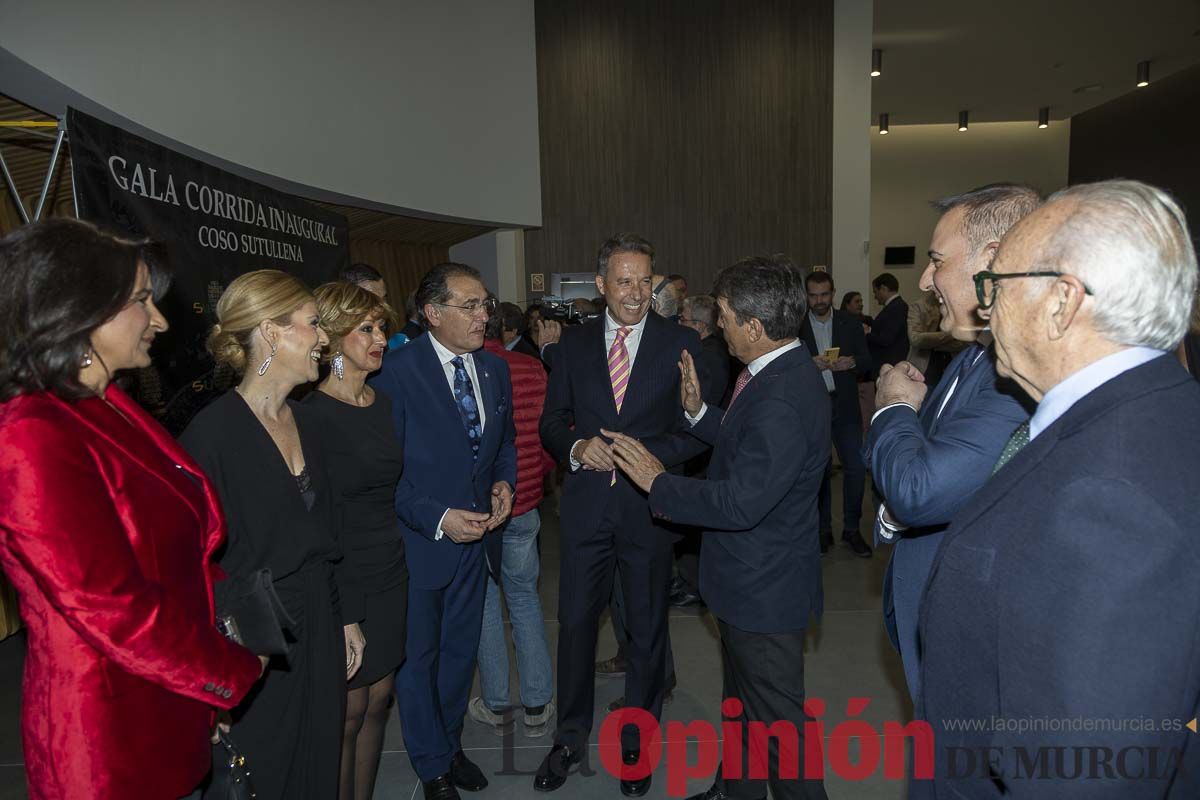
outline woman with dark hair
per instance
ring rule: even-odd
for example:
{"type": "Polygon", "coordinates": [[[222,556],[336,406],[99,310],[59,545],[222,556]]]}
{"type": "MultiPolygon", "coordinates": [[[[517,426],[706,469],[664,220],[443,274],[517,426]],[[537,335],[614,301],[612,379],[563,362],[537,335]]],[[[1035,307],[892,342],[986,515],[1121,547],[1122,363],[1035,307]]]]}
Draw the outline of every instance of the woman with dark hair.
{"type": "Polygon", "coordinates": [[[845,311],[859,318],[864,326],[864,332],[873,323],[873,318],[864,314],[864,302],[861,293],[857,291],[849,291],[844,294],[841,303],[840,310],[845,311]]]}
{"type": "Polygon", "coordinates": [[[396,315],[381,298],[349,282],[334,282],[320,286],[315,293],[322,326],[329,337],[330,373],[302,403],[318,423],[327,470],[339,502],[344,582],[353,583],[363,605],[351,615],[362,619],[361,626],[368,643],[361,668],[349,685],[340,774],[339,800],[369,800],[373,796],[396,671],[404,660],[408,581],[404,544],[394,505],[395,488],[403,468],[403,450],[394,430],[391,399],[366,384],[366,377],[381,367],[389,330],[396,324],[396,315]]]}
{"type": "Polygon", "coordinates": [[[230,283],[217,304],[218,323],[207,340],[213,357],[242,376],[239,384],[200,411],[180,439],[214,483],[229,522],[229,542],[220,559],[231,585],[239,585],[269,569],[274,588],[293,623],[287,626],[292,639],[287,655],[272,658],[259,690],[233,710],[232,738],[247,758],[258,800],[327,800],[336,796],[346,685],[360,667],[364,644],[355,612],[362,604],[351,584],[335,583],[334,563],[342,558],[335,531],[335,497],[328,477],[317,421],[287,398],[294,388],[317,379],[320,355],[329,340],[320,327],[315,298],[298,278],[278,270],[259,270],[241,275],[230,283]]]}
{"type": "Polygon", "coordinates": [[[175,800],[195,789],[212,765],[208,735],[216,709],[232,707],[248,693],[266,661],[222,637],[214,625],[212,556],[224,540],[224,523],[211,484],[188,454],[111,380],[119,370],[149,366],[151,343],[168,325],[154,304],[170,283],[159,252],[149,242],[118,239],[82,222],[64,219],[25,225],[0,241],[0,438],[6,449],[0,463],[0,562],[19,594],[28,636],[22,703],[22,735],[30,798],[37,800],[91,798],[175,800]]]}

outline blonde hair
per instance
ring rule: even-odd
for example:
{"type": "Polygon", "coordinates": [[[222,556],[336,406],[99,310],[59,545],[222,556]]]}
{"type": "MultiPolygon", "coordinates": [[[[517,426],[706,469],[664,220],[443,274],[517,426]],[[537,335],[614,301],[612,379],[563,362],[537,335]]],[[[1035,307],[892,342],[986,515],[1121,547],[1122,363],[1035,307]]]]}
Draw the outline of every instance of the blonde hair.
{"type": "Polygon", "coordinates": [[[396,327],[398,318],[396,312],[383,300],[371,292],[353,283],[341,281],[322,284],[314,292],[317,303],[321,326],[330,338],[328,353],[340,352],[342,339],[369,316],[377,316],[386,326],[385,331],[396,327]]]}
{"type": "Polygon", "coordinates": [[[223,292],[216,308],[218,324],[214,326],[207,339],[207,348],[219,365],[227,365],[239,374],[244,372],[251,349],[252,334],[263,321],[270,320],[282,325],[290,324],[290,317],[298,308],[314,299],[312,292],[303,282],[294,276],[279,270],[257,270],[239,276],[223,292]]]}

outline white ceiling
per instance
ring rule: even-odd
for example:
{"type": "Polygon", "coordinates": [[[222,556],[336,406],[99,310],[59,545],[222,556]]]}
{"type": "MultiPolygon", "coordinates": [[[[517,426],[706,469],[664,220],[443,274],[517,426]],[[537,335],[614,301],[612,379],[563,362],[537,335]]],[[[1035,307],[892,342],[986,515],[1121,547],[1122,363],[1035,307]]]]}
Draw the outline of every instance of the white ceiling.
{"type": "Polygon", "coordinates": [[[956,122],[958,110],[969,110],[971,122],[1035,120],[1040,106],[1050,106],[1052,120],[1069,117],[1134,89],[1137,62],[1151,61],[1151,82],[1200,61],[1200,0],[1000,0],[876,0],[874,11],[874,47],[884,50],[882,76],[872,79],[873,123],[881,112],[888,112],[890,125],[956,122]],[[1099,86],[1091,91],[1076,91],[1084,86],[1099,86]]]}

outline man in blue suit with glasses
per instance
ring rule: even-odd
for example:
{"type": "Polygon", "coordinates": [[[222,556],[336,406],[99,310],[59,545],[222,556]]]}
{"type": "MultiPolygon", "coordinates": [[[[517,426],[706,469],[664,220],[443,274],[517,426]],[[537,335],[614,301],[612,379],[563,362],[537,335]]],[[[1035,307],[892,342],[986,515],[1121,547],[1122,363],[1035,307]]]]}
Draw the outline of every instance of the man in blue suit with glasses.
{"type": "Polygon", "coordinates": [[[476,270],[463,264],[445,263],[432,268],[423,278],[416,292],[418,311],[429,334],[387,354],[380,374],[370,384],[391,398],[395,427],[404,450],[404,467],[395,495],[410,574],[406,662],[397,676],[397,695],[406,746],[427,800],[456,800],[459,788],[475,792],[488,785],[484,774],[461,750],[461,734],[476,663],[488,569],[499,582],[502,536],[496,531],[510,515],[516,478],[516,453],[509,370],[504,360],[481,349],[489,313],[495,307],[476,270]]]}

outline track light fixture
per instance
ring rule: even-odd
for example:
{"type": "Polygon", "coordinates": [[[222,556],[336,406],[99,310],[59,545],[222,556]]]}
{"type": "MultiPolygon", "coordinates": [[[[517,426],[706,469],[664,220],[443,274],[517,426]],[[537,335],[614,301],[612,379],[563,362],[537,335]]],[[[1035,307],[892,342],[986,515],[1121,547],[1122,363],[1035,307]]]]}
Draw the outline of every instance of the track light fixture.
{"type": "Polygon", "coordinates": [[[872,77],[879,77],[882,72],[882,49],[872,49],[872,63],[870,75],[872,77]]]}
{"type": "Polygon", "coordinates": [[[888,113],[880,113],[879,118],[879,134],[884,135],[889,134],[889,117],[888,113]]]}
{"type": "Polygon", "coordinates": [[[958,131],[963,132],[968,130],[968,111],[964,110],[959,112],[958,119],[958,131]]]}
{"type": "Polygon", "coordinates": [[[1150,65],[1150,61],[1143,61],[1138,63],[1137,68],[1137,81],[1136,86],[1140,88],[1148,86],[1150,82],[1149,71],[1150,65]]]}
{"type": "Polygon", "coordinates": [[[1038,129],[1044,129],[1049,127],[1050,107],[1040,107],[1038,114],[1038,129]]]}

